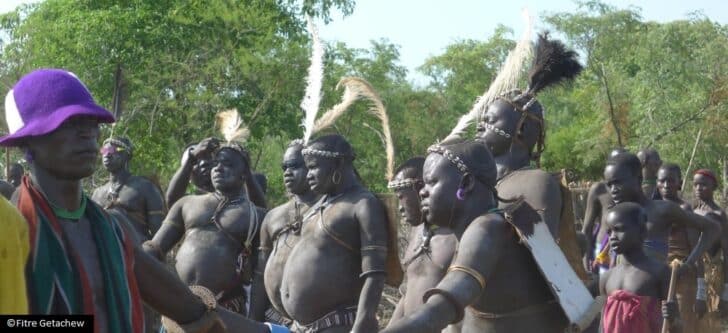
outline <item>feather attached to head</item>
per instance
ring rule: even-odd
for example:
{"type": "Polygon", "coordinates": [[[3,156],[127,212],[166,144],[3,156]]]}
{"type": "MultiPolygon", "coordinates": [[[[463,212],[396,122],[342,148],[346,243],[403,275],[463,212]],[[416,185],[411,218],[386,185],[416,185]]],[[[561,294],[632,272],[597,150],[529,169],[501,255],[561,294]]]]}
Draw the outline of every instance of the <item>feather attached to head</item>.
{"type": "Polygon", "coordinates": [[[534,96],[544,89],[550,86],[571,81],[582,71],[583,67],[578,61],[578,54],[573,50],[568,49],[561,41],[549,39],[549,34],[546,32],[539,35],[532,67],[529,72],[529,84],[527,93],[534,96]]]}
{"type": "Polygon", "coordinates": [[[526,8],[522,12],[525,24],[524,30],[514,49],[510,51],[507,57],[495,78],[485,93],[477,99],[475,104],[468,113],[461,117],[456,125],[445,140],[449,140],[455,138],[460,137],[470,124],[484,111],[486,107],[496,99],[496,97],[505,92],[516,88],[527,61],[532,55],[532,49],[531,36],[533,25],[533,21],[526,8]]]}
{"type": "Polygon", "coordinates": [[[319,38],[318,31],[311,17],[307,15],[307,25],[312,37],[312,52],[310,60],[310,66],[308,70],[307,84],[305,92],[304,98],[300,105],[304,112],[304,117],[302,125],[304,129],[303,141],[306,145],[314,131],[314,125],[322,96],[323,66],[324,48],[319,38]]]}
{"type": "Polygon", "coordinates": [[[250,132],[248,128],[244,126],[237,109],[232,109],[220,112],[216,116],[216,124],[219,130],[226,141],[230,143],[234,142],[241,143],[245,143],[250,134],[250,132]]]}
{"type": "Polygon", "coordinates": [[[350,106],[358,100],[363,99],[369,100],[371,104],[369,111],[379,119],[381,123],[385,146],[385,150],[387,161],[386,177],[388,181],[393,177],[394,163],[394,147],[389,124],[389,119],[384,105],[380,97],[373,87],[364,79],[356,77],[346,77],[341,79],[337,85],[337,89],[344,87],[344,92],[341,102],[325,113],[317,120],[313,132],[317,132],[333,125],[336,120],[347,111],[350,106]]]}

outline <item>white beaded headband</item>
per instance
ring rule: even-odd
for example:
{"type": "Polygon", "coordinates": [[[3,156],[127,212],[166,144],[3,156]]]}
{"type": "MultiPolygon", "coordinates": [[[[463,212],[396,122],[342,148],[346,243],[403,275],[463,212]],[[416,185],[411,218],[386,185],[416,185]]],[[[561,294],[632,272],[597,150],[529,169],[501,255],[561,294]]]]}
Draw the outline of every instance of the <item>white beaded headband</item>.
{"type": "Polygon", "coordinates": [[[387,186],[389,189],[396,190],[400,190],[405,188],[414,187],[418,184],[422,184],[422,180],[417,179],[413,178],[404,178],[406,179],[397,180],[389,182],[387,186]]]}
{"type": "Polygon", "coordinates": [[[310,148],[304,148],[301,152],[304,156],[308,155],[329,158],[336,158],[347,157],[350,155],[332,151],[314,149],[310,148]]]}
{"type": "Polygon", "coordinates": [[[441,155],[445,157],[463,173],[465,174],[469,173],[469,169],[465,164],[460,158],[450,151],[439,145],[434,145],[427,149],[428,153],[436,153],[441,155]]]}

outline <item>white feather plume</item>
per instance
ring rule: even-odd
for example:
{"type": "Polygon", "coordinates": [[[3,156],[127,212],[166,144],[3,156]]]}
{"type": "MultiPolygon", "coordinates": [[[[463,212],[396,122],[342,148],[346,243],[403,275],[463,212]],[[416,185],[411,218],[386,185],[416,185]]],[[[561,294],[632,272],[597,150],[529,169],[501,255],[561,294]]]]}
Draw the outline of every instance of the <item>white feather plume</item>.
{"type": "Polygon", "coordinates": [[[237,110],[235,109],[228,110],[219,112],[216,116],[216,123],[219,130],[227,142],[235,142],[244,143],[250,135],[250,131],[247,127],[243,126],[243,122],[237,110]]]}
{"type": "Polygon", "coordinates": [[[357,82],[359,81],[344,77],[337,83],[336,90],[340,89],[344,86],[344,92],[340,103],[336,104],[317,119],[314,126],[313,133],[316,133],[333,125],[337,119],[343,115],[348,109],[354,103],[365,96],[365,93],[361,90],[365,87],[357,82]]]}
{"type": "Polygon", "coordinates": [[[458,122],[451,132],[444,140],[460,137],[468,127],[485,109],[490,104],[501,94],[507,91],[517,88],[518,81],[523,72],[524,66],[532,55],[533,51],[533,47],[531,41],[531,37],[533,26],[533,20],[525,7],[522,13],[525,23],[524,31],[514,49],[510,51],[507,57],[495,78],[485,93],[477,99],[475,104],[469,112],[460,118],[458,122]]]}
{"type": "Polygon", "coordinates": [[[307,85],[305,92],[304,98],[300,105],[304,112],[304,117],[302,125],[304,129],[303,141],[306,145],[313,132],[317,113],[322,96],[323,66],[324,48],[319,38],[318,31],[311,17],[306,15],[308,29],[311,34],[313,46],[310,61],[310,66],[308,70],[307,85]]]}
{"type": "Polygon", "coordinates": [[[366,99],[370,101],[371,105],[368,110],[379,119],[382,127],[382,133],[384,138],[386,158],[387,158],[386,173],[387,180],[391,180],[393,176],[394,164],[394,147],[389,124],[389,119],[384,105],[380,97],[373,87],[366,80],[356,77],[346,77],[341,79],[337,85],[337,89],[343,86],[345,90],[341,102],[325,113],[317,120],[314,129],[314,133],[333,125],[336,120],[347,111],[350,106],[355,102],[361,99],[366,99]]]}

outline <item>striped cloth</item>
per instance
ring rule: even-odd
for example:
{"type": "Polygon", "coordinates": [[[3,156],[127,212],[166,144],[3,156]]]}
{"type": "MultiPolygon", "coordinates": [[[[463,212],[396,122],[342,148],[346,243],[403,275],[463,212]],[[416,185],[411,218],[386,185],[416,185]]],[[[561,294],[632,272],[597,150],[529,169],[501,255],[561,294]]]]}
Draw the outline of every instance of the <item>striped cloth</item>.
{"type": "MultiPolygon", "coordinates": [[[[29,288],[30,313],[35,314],[94,314],[95,309],[89,279],[78,253],[66,243],[63,230],[58,219],[50,205],[41,193],[31,185],[30,179],[26,175],[22,181],[17,206],[29,225],[30,253],[26,274],[29,288]]],[[[89,199],[83,216],[90,221],[91,231],[95,242],[104,289],[108,327],[100,327],[97,322],[93,331],[116,333],[143,332],[144,327],[142,305],[133,269],[133,243],[126,238],[120,226],[94,202],[89,199]]]]}

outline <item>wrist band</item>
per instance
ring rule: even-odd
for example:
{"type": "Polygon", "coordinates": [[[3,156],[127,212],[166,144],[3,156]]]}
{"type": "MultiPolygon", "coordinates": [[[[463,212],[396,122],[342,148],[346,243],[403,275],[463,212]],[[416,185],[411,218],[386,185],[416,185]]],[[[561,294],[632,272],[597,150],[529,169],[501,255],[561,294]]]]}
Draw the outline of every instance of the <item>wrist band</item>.
{"type": "Polygon", "coordinates": [[[284,326],[279,325],[270,323],[268,322],[263,323],[268,327],[270,333],[290,333],[290,330],[284,326]]]}
{"type": "Polygon", "coordinates": [[[462,304],[452,295],[448,292],[444,290],[436,288],[430,288],[424,292],[423,297],[423,303],[426,303],[430,297],[437,294],[443,297],[447,301],[451,304],[455,313],[455,320],[447,324],[452,324],[460,322],[464,317],[464,310],[466,306],[462,304]]]}
{"type": "Polygon", "coordinates": [[[697,300],[703,300],[703,301],[707,300],[707,291],[705,282],[704,278],[697,278],[696,301],[697,300]]]}
{"type": "Polygon", "coordinates": [[[721,300],[725,300],[728,301],[728,283],[725,283],[723,287],[723,290],[721,296],[721,300]]]}
{"type": "Polygon", "coordinates": [[[142,244],[142,249],[149,254],[159,260],[161,260],[164,258],[164,254],[158,246],[150,240],[148,240],[143,243],[142,244]]]}

